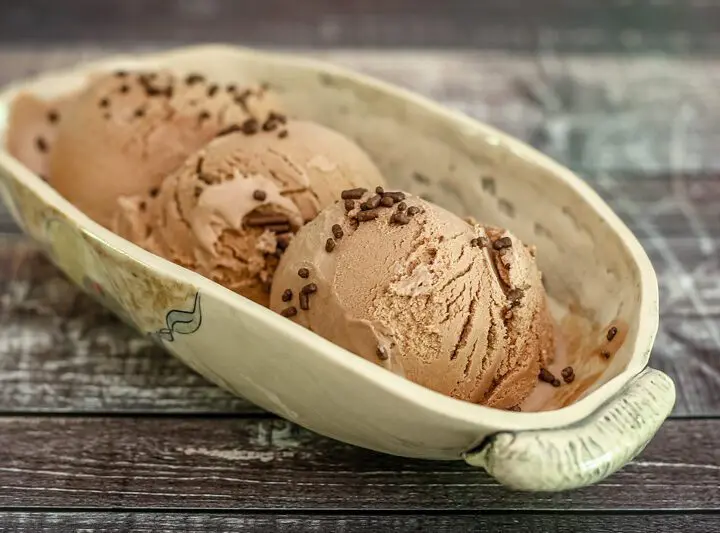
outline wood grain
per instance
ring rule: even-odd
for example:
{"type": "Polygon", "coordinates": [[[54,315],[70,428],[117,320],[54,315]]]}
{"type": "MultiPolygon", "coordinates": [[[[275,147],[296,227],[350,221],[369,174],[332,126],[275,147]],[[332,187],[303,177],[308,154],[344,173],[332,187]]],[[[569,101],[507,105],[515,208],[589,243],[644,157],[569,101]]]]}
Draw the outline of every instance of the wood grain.
{"type": "Polygon", "coordinates": [[[229,0],[161,0],[149,3],[142,0],[104,0],[101,4],[93,0],[4,0],[0,6],[0,39],[6,43],[107,42],[117,43],[156,42],[224,41],[293,46],[375,47],[464,47],[524,51],[549,47],[576,52],[659,50],[678,53],[711,53],[717,50],[720,7],[715,2],[671,0],[662,1],[632,0],[597,3],[593,0],[541,0],[527,3],[521,0],[447,0],[440,4],[433,0],[310,0],[302,2],[291,0],[270,0],[240,3],[229,0]]]}
{"type": "Polygon", "coordinates": [[[289,514],[263,515],[218,513],[208,514],[183,512],[178,513],[122,512],[0,512],[0,529],[24,533],[50,532],[55,533],[110,531],[131,531],[141,533],[175,533],[235,531],[271,531],[281,533],[291,533],[311,531],[375,532],[384,531],[405,532],[460,533],[474,531],[495,531],[525,533],[551,531],[555,533],[571,533],[591,531],[595,533],[635,533],[639,532],[674,533],[681,531],[689,533],[707,533],[720,528],[720,518],[717,514],[696,513],[685,515],[658,513],[637,513],[617,515],[595,514],[486,514],[482,513],[437,515],[430,514],[404,515],[378,513],[373,515],[351,514],[289,514]]]}
{"type": "Polygon", "coordinates": [[[556,494],[513,493],[496,484],[488,475],[459,461],[443,462],[411,460],[375,453],[323,438],[278,419],[228,419],[165,417],[52,417],[0,417],[0,508],[31,506],[47,508],[79,504],[87,508],[109,509],[126,507],[195,509],[290,510],[400,510],[421,512],[430,509],[458,512],[532,510],[543,511],[624,509],[628,510],[677,509],[679,493],[684,508],[720,511],[719,473],[720,451],[711,436],[720,433],[720,420],[669,420],[641,456],[621,471],[591,488],[556,494]]]}

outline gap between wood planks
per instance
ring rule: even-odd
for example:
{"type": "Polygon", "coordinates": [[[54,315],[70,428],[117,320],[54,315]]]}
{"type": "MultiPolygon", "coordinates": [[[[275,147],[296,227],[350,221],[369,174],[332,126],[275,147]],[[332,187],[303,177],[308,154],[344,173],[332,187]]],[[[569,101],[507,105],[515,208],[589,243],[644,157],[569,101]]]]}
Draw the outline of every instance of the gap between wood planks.
{"type": "MultiPolygon", "coordinates": [[[[0,510],[0,517],[11,514],[39,515],[49,513],[61,515],[73,515],[117,513],[156,515],[223,515],[247,517],[273,515],[271,516],[328,517],[345,516],[350,512],[346,509],[237,509],[218,509],[197,507],[169,508],[160,509],[149,507],[117,508],[72,506],[68,507],[45,507],[41,506],[25,507],[2,506],[0,510]]],[[[612,516],[623,516],[627,517],[688,515],[714,517],[720,517],[720,510],[686,509],[661,509],[637,511],[624,509],[610,510],[586,510],[579,509],[568,511],[574,514],[599,517],[612,516]]],[[[392,509],[380,510],[366,509],[356,513],[362,516],[419,516],[432,516],[477,517],[479,513],[490,516],[510,516],[506,510],[489,509],[480,511],[431,509],[418,510],[400,509],[392,509]]],[[[511,515],[536,516],[551,516],[568,514],[567,510],[558,509],[548,510],[519,509],[513,511],[511,515]]]]}

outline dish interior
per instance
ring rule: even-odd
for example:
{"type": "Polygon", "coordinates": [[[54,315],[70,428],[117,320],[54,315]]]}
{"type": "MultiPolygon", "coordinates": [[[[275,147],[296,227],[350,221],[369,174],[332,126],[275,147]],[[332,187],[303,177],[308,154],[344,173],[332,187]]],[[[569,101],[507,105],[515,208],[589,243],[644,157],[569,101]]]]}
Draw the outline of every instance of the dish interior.
{"type": "MultiPolygon", "coordinates": [[[[462,216],[470,216],[481,222],[508,228],[529,245],[537,246],[537,256],[557,325],[558,352],[551,370],[559,376],[562,367],[572,364],[577,379],[571,384],[556,388],[541,384],[523,407],[523,411],[557,409],[577,401],[624,371],[635,354],[642,300],[641,273],[621,235],[590,207],[586,191],[572,187],[555,179],[559,168],[488,128],[478,128],[466,121],[397,91],[389,91],[381,84],[362,84],[337,71],[315,72],[313,65],[275,59],[242,62],[234,69],[231,52],[203,56],[200,52],[166,57],[162,65],[180,73],[199,72],[222,83],[266,82],[279,93],[289,115],[317,121],[349,136],[367,151],[393,186],[420,195],[462,216]],[[619,330],[613,341],[608,341],[607,333],[612,325],[619,330]]],[[[84,80],[77,72],[51,76],[26,87],[41,96],[52,97],[80,87],[84,80]]],[[[157,66],[151,61],[124,61],[104,65],[107,69],[157,66]]],[[[0,108],[0,126],[5,127],[8,101],[6,97],[0,108]]]]}

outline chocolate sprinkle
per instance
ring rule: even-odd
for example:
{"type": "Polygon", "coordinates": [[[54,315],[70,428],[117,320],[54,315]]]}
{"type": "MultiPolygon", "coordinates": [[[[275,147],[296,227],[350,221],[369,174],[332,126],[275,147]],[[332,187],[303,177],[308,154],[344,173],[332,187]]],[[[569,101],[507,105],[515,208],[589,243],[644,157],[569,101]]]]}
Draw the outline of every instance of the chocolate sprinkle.
{"type": "Polygon", "coordinates": [[[258,189],[253,192],[253,198],[258,201],[264,201],[267,197],[267,195],[265,191],[258,189]]]}
{"type": "Polygon", "coordinates": [[[298,276],[304,279],[306,279],[308,278],[310,274],[309,269],[303,267],[298,270],[298,276]]]}
{"type": "Polygon", "coordinates": [[[574,380],[575,376],[574,373],[574,369],[570,366],[569,366],[562,369],[561,374],[563,378],[566,383],[570,383],[574,380]]]}
{"type": "Polygon", "coordinates": [[[223,129],[217,133],[216,137],[220,137],[228,135],[234,133],[242,131],[242,127],[236,124],[233,124],[223,129]]]}
{"type": "Polygon", "coordinates": [[[50,123],[53,124],[57,123],[59,120],[59,116],[58,112],[54,110],[50,110],[47,114],[47,118],[50,123]]]}
{"type": "Polygon", "coordinates": [[[257,133],[259,126],[258,121],[254,118],[250,118],[243,122],[241,126],[242,132],[247,135],[252,135],[257,133]]]}
{"type": "Polygon", "coordinates": [[[36,142],[36,146],[39,151],[45,154],[48,150],[48,145],[46,140],[42,137],[37,137],[36,142]]]}
{"type": "Polygon", "coordinates": [[[226,91],[232,93],[234,93],[235,92],[237,88],[235,84],[229,84],[228,86],[227,84],[226,91]]]}
{"type": "Polygon", "coordinates": [[[409,216],[413,216],[419,213],[420,213],[420,208],[419,208],[416,206],[412,206],[407,209],[407,213],[409,216]]]}
{"type": "Polygon", "coordinates": [[[316,284],[314,283],[310,283],[304,286],[303,286],[301,290],[301,294],[312,294],[316,292],[317,292],[318,288],[316,284]]]}
{"type": "Polygon", "coordinates": [[[252,91],[248,90],[244,90],[240,95],[236,96],[234,100],[236,104],[237,104],[246,112],[248,112],[248,108],[247,106],[246,99],[252,95],[252,91]]]}
{"type": "Polygon", "coordinates": [[[289,235],[286,234],[276,235],[277,249],[281,251],[282,251],[286,250],[289,245],[289,241],[290,241],[289,235]]]}
{"type": "Polygon", "coordinates": [[[378,346],[376,350],[376,352],[378,359],[385,361],[389,358],[386,348],[383,346],[378,346]]]}
{"type": "Polygon", "coordinates": [[[382,195],[392,197],[395,202],[399,202],[403,200],[405,200],[406,196],[403,192],[398,191],[396,192],[384,192],[382,195]]]}
{"type": "Polygon", "coordinates": [[[394,205],[394,201],[391,197],[387,196],[385,196],[381,199],[380,204],[384,207],[391,207],[394,205]]]}
{"type": "Polygon", "coordinates": [[[110,103],[108,99],[106,98],[104,98],[99,101],[99,105],[101,108],[105,108],[109,107],[110,103]]]}
{"type": "Polygon", "coordinates": [[[203,111],[199,114],[198,120],[201,121],[201,122],[210,118],[210,113],[207,111],[203,111]]]}
{"type": "Polygon", "coordinates": [[[263,122],[262,126],[262,130],[267,132],[275,130],[278,126],[279,124],[276,120],[271,117],[269,117],[263,122]]]}
{"type": "Polygon", "coordinates": [[[381,186],[377,186],[375,190],[376,194],[383,195],[384,193],[384,188],[381,186]]]}
{"type": "Polygon", "coordinates": [[[377,218],[379,214],[377,209],[374,210],[362,211],[358,213],[357,218],[358,222],[365,222],[373,220],[377,218]]]}
{"type": "MultiPolygon", "coordinates": [[[[400,202],[397,207],[397,210],[400,211],[405,211],[407,208],[407,204],[404,202],[400,202]]],[[[388,196],[384,197],[387,198],[391,198],[388,196]]]]}
{"type": "Polygon", "coordinates": [[[560,387],[561,383],[559,379],[555,378],[551,383],[552,386],[558,388],[556,387],[560,387]]]}
{"type": "Polygon", "coordinates": [[[334,237],[336,239],[340,239],[344,236],[342,228],[339,224],[334,224],[331,229],[334,237]]]}
{"type": "Polygon", "coordinates": [[[207,94],[208,97],[212,97],[218,92],[219,88],[217,84],[213,84],[208,87],[207,94]]]}
{"type": "Polygon", "coordinates": [[[270,224],[270,225],[263,226],[265,230],[270,231],[276,233],[285,233],[289,231],[291,229],[289,224],[270,224]]]}
{"type": "Polygon", "coordinates": [[[272,131],[276,129],[281,125],[285,124],[287,120],[285,116],[275,112],[270,112],[262,127],[263,131],[272,131]]]}
{"type": "Polygon", "coordinates": [[[608,351],[603,350],[602,352],[601,350],[601,356],[605,358],[606,359],[610,359],[611,355],[612,354],[608,351]]]}
{"type": "Polygon", "coordinates": [[[284,215],[264,215],[258,214],[256,215],[252,215],[245,217],[245,224],[250,227],[259,227],[271,225],[288,224],[288,218],[284,215]]]}
{"type": "Polygon", "coordinates": [[[493,247],[495,250],[499,250],[511,247],[512,245],[512,241],[510,237],[503,237],[493,242],[493,247]]]}
{"type": "Polygon", "coordinates": [[[189,74],[185,79],[186,84],[191,86],[197,83],[200,83],[205,81],[205,77],[201,74],[193,73],[194,74],[189,74]]]}
{"type": "Polygon", "coordinates": [[[135,110],[134,115],[135,117],[140,118],[144,116],[145,115],[145,111],[141,108],[137,108],[139,109],[135,110]]]}
{"type": "Polygon", "coordinates": [[[130,88],[127,84],[123,84],[119,89],[120,93],[125,94],[129,92],[130,88]]]}
{"type": "Polygon", "coordinates": [[[549,370],[545,368],[541,368],[538,376],[539,380],[548,383],[553,384],[557,379],[549,370]]]}
{"type": "Polygon", "coordinates": [[[349,200],[349,199],[344,201],[344,206],[347,213],[355,208],[355,203],[353,200],[349,200]]]}
{"type": "Polygon", "coordinates": [[[154,187],[150,189],[149,194],[152,197],[157,197],[160,191],[160,188],[158,187],[154,187]]]}
{"type": "Polygon", "coordinates": [[[301,310],[309,310],[309,296],[307,293],[303,293],[301,292],[299,296],[299,303],[301,310]]]}
{"type": "Polygon", "coordinates": [[[509,291],[507,295],[507,299],[514,304],[518,305],[520,300],[524,297],[524,290],[518,288],[514,288],[509,291]]]}
{"type": "Polygon", "coordinates": [[[269,118],[281,124],[286,124],[287,120],[286,116],[280,113],[278,113],[274,111],[270,111],[268,118],[269,118]]]}
{"type": "Polygon", "coordinates": [[[115,72],[115,76],[121,78],[123,78],[127,76],[128,75],[127,71],[121,70],[115,72]]]}
{"type": "Polygon", "coordinates": [[[405,213],[401,212],[397,212],[392,215],[390,219],[390,223],[400,225],[405,225],[410,222],[410,218],[405,213]]]}
{"type": "Polygon", "coordinates": [[[328,253],[333,251],[335,247],[335,243],[333,239],[332,238],[328,238],[326,242],[325,247],[326,252],[328,252],[328,253]]]}
{"type": "Polygon", "coordinates": [[[146,95],[149,97],[159,96],[164,95],[168,97],[172,97],[173,90],[171,86],[166,87],[164,90],[157,87],[151,85],[151,81],[155,78],[155,74],[140,75],[139,82],[145,91],[146,95]]]}
{"type": "Polygon", "coordinates": [[[365,211],[377,208],[380,204],[382,197],[376,194],[368,199],[361,205],[361,209],[365,211]]]}
{"type": "Polygon", "coordinates": [[[288,318],[293,317],[297,315],[297,308],[293,306],[292,306],[282,310],[280,314],[284,317],[288,318]]]}
{"type": "Polygon", "coordinates": [[[367,190],[368,189],[362,188],[357,188],[353,189],[345,190],[341,192],[341,199],[346,200],[351,200],[360,199],[367,190]]]}
{"type": "Polygon", "coordinates": [[[612,341],[614,339],[618,332],[617,327],[613,326],[611,327],[610,327],[607,333],[607,339],[608,341],[612,341]]]}
{"type": "Polygon", "coordinates": [[[288,136],[288,132],[287,130],[283,130],[278,133],[278,138],[280,138],[282,139],[287,137],[288,136]]]}

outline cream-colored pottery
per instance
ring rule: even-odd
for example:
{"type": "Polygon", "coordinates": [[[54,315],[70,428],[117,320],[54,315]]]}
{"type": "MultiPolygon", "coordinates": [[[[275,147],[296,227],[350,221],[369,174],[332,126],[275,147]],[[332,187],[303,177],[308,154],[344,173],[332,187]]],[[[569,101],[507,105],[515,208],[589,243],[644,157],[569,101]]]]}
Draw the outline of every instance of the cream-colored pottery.
{"type": "Polygon", "coordinates": [[[285,418],[331,438],[392,454],[429,459],[461,459],[484,468],[504,485],[523,490],[561,490],[595,483],[625,464],[647,444],[671,410],[675,396],[673,382],[662,373],[646,367],[658,324],[658,297],[655,273],[639,243],[607,205],[576,176],[526,145],[491,128],[409,92],[346,70],[299,58],[221,46],[203,46],[142,57],[117,57],[64,72],[49,74],[6,90],[0,97],[0,119],[5,129],[9,102],[19,87],[50,97],[81,86],[89,70],[165,67],[182,73],[199,72],[219,82],[268,82],[280,95],[290,115],[315,120],[349,135],[368,151],[393,185],[428,197],[457,213],[509,228],[526,242],[535,244],[558,324],[573,318],[585,325],[567,357],[574,362],[582,386],[570,397],[550,399],[544,408],[567,406],[539,412],[511,412],[492,409],[446,397],[408,381],[347,352],[270,311],[194,273],[148,253],[92,222],[6,152],[0,152],[0,194],[24,231],[41,245],[67,275],[144,334],[151,335],[168,350],[213,382],[285,418]],[[598,364],[609,324],[617,324],[620,331],[609,363],[598,364]]]}

